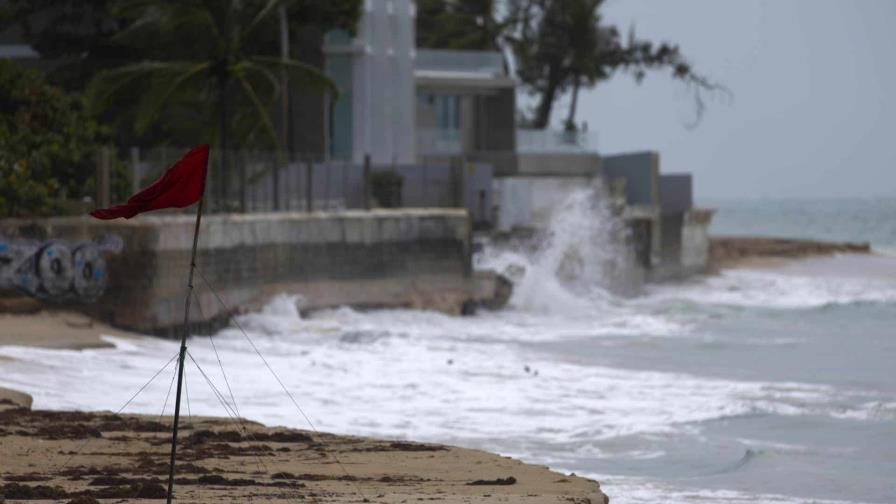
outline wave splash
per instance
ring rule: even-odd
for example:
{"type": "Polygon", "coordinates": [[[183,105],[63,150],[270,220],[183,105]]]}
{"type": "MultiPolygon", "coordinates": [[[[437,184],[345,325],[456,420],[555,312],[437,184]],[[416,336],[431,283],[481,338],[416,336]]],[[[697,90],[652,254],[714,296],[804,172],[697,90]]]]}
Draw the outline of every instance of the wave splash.
{"type": "Polygon", "coordinates": [[[573,190],[552,210],[544,229],[533,232],[524,238],[518,237],[502,241],[489,241],[475,259],[476,268],[496,270],[514,281],[514,293],[510,303],[512,307],[542,313],[584,313],[617,302],[616,295],[629,296],[640,292],[644,279],[644,271],[636,264],[626,228],[621,218],[613,213],[603,180],[596,180],[589,186],[573,190]]]}

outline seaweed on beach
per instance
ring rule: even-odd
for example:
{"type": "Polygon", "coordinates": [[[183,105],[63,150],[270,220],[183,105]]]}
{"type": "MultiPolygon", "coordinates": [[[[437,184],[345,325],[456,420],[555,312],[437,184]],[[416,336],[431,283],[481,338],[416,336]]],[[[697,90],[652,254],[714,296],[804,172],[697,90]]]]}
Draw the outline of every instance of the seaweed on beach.
{"type": "Polygon", "coordinates": [[[176,478],[174,482],[178,485],[207,485],[230,486],[251,486],[260,485],[260,483],[252,479],[242,478],[230,478],[217,474],[210,474],[208,475],[204,475],[197,478],[176,478]]]}
{"type": "Polygon", "coordinates": [[[105,475],[103,476],[99,476],[91,480],[88,484],[88,486],[116,486],[151,483],[161,483],[157,478],[130,478],[118,475],[105,475]]]}
{"type": "Polygon", "coordinates": [[[376,452],[397,451],[418,452],[447,451],[448,447],[441,445],[419,443],[399,442],[392,442],[388,444],[376,444],[352,450],[350,451],[367,452],[376,452]]]}
{"type": "Polygon", "coordinates": [[[305,488],[304,484],[297,481],[288,481],[278,480],[268,483],[246,478],[229,478],[218,474],[202,475],[197,478],[175,478],[175,484],[180,486],[199,485],[207,485],[237,487],[247,487],[251,486],[262,487],[274,487],[305,488]]]}
{"type": "Polygon", "coordinates": [[[94,466],[89,466],[87,467],[81,466],[79,467],[70,467],[59,472],[59,475],[67,477],[71,480],[79,480],[86,476],[114,476],[126,471],[122,468],[114,466],[105,467],[101,469],[94,466]]]}
{"type": "Polygon", "coordinates": [[[241,446],[237,446],[226,443],[212,443],[194,447],[188,446],[181,456],[182,460],[198,461],[212,458],[227,459],[231,457],[254,456],[269,456],[275,452],[270,446],[261,444],[241,446]]]}
{"type": "Polygon", "coordinates": [[[108,487],[90,491],[85,491],[82,495],[88,495],[100,499],[109,499],[113,498],[124,499],[158,499],[165,498],[167,495],[166,489],[160,483],[156,482],[147,481],[124,485],[108,487]]]}
{"type": "MultiPolygon", "coordinates": [[[[36,435],[52,440],[63,439],[82,439],[88,437],[102,437],[102,432],[131,432],[135,433],[154,432],[169,432],[170,427],[160,422],[134,417],[124,417],[117,415],[103,415],[95,413],[75,411],[54,411],[32,410],[25,408],[12,409],[0,410],[0,423],[11,426],[15,425],[32,427],[36,435]]],[[[20,435],[30,435],[30,432],[21,432],[20,435]]]]}
{"type": "Polygon", "coordinates": [[[226,442],[230,443],[245,442],[299,443],[312,443],[314,442],[310,435],[301,432],[291,431],[263,432],[251,433],[248,435],[244,435],[236,431],[222,431],[200,430],[192,433],[189,439],[192,443],[197,445],[212,442],[226,442]]]}
{"type": "Polygon", "coordinates": [[[70,495],[65,490],[58,486],[38,485],[33,486],[12,482],[0,486],[0,498],[8,499],[27,500],[36,500],[40,499],[47,500],[57,500],[66,498],[70,495]]]}
{"type": "Polygon", "coordinates": [[[18,408],[0,409],[0,424],[9,427],[20,425],[21,416],[22,417],[32,411],[27,408],[22,407],[18,408]]]}
{"type": "Polygon", "coordinates": [[[50,440],[73,439],[100,438],[102,434],[98,429],[82,424],[78,424],[56,423],[39,427],[36,432],[36,435],[50,440]]]}
{"type": "Polygon", "coordinates": [[[222,431],[200,430],[192,433],[189,438],[190,442],[195,445],[198,445],[215,442],[219,443],[226,442],[239,442],[243,441],[243,437],[238,431],[222,431]]]}
{"type": "MultiPolygon", "coordinates": [[[[156,474],[163,475],[168,474],[169,468],[169,463],[155,460],[151,457],[143,455],[137,463],[136,468],[140,473],[156,474]]],[[[187,462],[189,463],[181,463],[177,464],[177,472],[180,474],[206,474],[212,471],[208,468],[187,462]]]]}
{"type": "Polygon", "coordinates": [[[324,481],[328,480],[333,481],[359,481],[363,479],[348,474],[340,475],[312,474],[310,473],[296,474],[293,479],[297,480],[314,481],[324,481]]]}
{"type": "Polygon", "coordinates": [[[97,429],[104,432],[130,432],[147,433],[168,432],[171,430],[170,426],[157,421],[149,420],[133,417],[123,417],[114,415],[97,425],[97,429]]]}
{"type": "Polygon", "coordinates": [[[499,478],[491,480],[477,480],[467,483],[467,485],[476,486],[483,485],[481,486],[492,485],[512,485],[517,483],[516,477],[511,476],[506,477],[508,478],[499,478]]]}
{"type": "Polygon", "coordinates": [[[424,478],[403,475],[401,476],[387,476],[380,477],[377,481],[384,483],[418,483],[428,481],[432,481],[424,478]]]}
{"type": "Polygon", "coordinates": [[[70,500],[65,504],[100,504],[98,500],[94,497],[85,495],[81,495],[70,500]]]}
{"type": "Polygon", "coordinates": [[[278,431],[269,433],[263,432],[253,434],[254,439],[259,442],[286,443],[313,443],[314,441],[312,437],[305,433],[293,431],[278,431]]]}
{"type": "Polygon", "coordinates": [[[27,474],[13,475],[7,475],[3,477],[6,481],[13,482],[29,482],[46,481],[52,478],[34,473],[25,473],[27,474]]]}

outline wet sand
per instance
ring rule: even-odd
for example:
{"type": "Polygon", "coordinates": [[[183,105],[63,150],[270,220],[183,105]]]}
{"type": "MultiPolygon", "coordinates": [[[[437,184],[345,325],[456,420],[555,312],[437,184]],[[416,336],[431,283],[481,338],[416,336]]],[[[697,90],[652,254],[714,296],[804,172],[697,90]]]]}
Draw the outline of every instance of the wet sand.
{"type": "MultiPolygon", "coordinates": [[[[123,338],[139,338],[143,336],[116,329],[75,311],[54,309],[45,309],[36,301],[26,298],[7,298],[2,301],[0,313],[0,346],[14,345],[75,350],[112,347],[112,344],[102,339],[103,334],[123,338]]],[[[33,403],[30,395],[22,392],[0,387],[0,403],[29,407],[33,403]]],[[[0,362],[10,359],[0,354],[0,362]]]]}
{"type": "Polygon", "coordinates": [[[82,349],[112,347],[113,345],[103,340],[101,336],[106,335],[124,338],[137,338],[142,336],[117,329],[75,311],[46,309],[42,309],[32,313],[0,313],[0,346],[9,345],[20,345],[50,348],[82,349]]]}

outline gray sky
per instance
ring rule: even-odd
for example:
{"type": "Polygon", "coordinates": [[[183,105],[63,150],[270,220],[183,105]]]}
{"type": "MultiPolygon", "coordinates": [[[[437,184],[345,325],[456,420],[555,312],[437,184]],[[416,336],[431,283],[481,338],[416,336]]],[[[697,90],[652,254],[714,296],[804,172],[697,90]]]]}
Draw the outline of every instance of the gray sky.
{"type": "MultiPolygon", "coordinates": [[[[581,95],[578,121],[587,120],[591,131],[597,130],[599,149],[605,154],[644,149],[659,150],[663,172],[690,171],[695,175],[696,197],[849,197],[896,196],[896,35],[890,35],[896,21],[896,0],[608,0],[603,12],[607,20],[625,29],[634,22],[639,37],[677,42],[698,70],[731,88],[734,100],[710,97],[704,119],[694,131],[684,127],[693,116],[693,100],[683,84],[668,77],[668,71],[653,72],[638,87],[628,75],[620,74],[581,95]]],[[[552,125],[558,126],[566,112],[567,99],[558,102],[552,125]]]]}

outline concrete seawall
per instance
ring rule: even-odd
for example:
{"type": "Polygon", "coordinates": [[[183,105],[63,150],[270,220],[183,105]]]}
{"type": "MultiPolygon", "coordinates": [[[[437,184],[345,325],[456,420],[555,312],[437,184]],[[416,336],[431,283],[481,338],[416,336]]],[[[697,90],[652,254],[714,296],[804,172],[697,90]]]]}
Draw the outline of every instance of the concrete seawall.
{"type": "MultiPolygon", "coordinates": [[[[223,214],[203,216],[197,267],[229,305],[243,310],[259,306],[278,293],[300,294],[304,299],[302,308],[313,309],[345,305],[365,307],[413,307],[460,313],[466,303],[473,299],[476,288],[471,269],[470,220],[465,210],[443,209],[405,209],[328,213],[223,214]]],[[[31,240],[38,248],[48,243],[83,243],[104,236],[119,237],[122,245],[119,253],[104,253],[105,267],[100,262],[96,268],[105,278],[105,288],[95,303],[81,304],[81,308],[117,326],[144,332],[166,333],[182,323],[185,288],[194,223],[192,215],[142,216],[135,220],[99,221],[87,218],[7,219],[0,222],[0,233],[6,241],[31,240]]],[[[195,281],[198,304],[192,311],[191,322],[219,322],[227,313],[198,275],[195,281]]],[[[36,248],[35,265],[43,249],[36,248]]],[[[74,294],[68,303],[79,303],[74,294]]]]}

